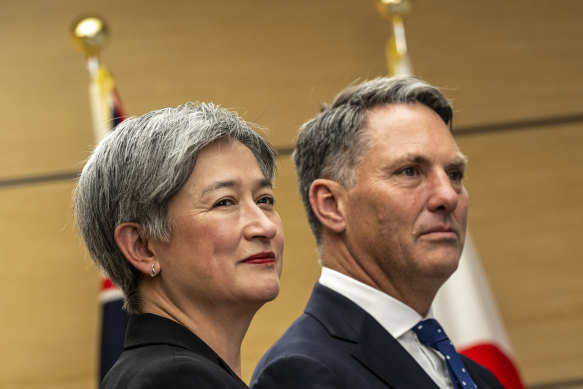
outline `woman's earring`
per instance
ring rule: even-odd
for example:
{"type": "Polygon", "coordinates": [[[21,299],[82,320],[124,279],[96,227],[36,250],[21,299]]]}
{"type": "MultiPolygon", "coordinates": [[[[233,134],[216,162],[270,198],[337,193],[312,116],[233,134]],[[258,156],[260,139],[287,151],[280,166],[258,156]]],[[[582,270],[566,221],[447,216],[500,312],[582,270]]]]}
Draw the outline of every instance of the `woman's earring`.
{"type": "Polygon", "coordinates": [[[155,266],[153,263],[150,269],[150,272],[149,273],[152,278],[155,277],[157,273],[156,274],[155,266]]]}

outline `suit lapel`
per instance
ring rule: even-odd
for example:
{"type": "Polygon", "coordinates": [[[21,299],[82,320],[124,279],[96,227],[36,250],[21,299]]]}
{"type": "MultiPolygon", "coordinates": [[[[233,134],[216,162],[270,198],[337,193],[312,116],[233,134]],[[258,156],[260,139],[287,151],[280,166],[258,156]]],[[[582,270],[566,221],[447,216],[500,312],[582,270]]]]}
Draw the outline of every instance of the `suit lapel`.
{"type": "Polygon", "coordinates": [[[324,325],[332,336],[354,343],[352,356],[375,375],[386,383],[388,387],[396,389],[425,388],[438,388],[434,382],[411,356],[378,322],[350,300],[330,289],[319,284],[316,284],[305,312],[314,317],[324,325]]]}
{"type": "Polygon", "coordinates": [[[475,384],[481,389],[503,389],[503,386],[491,372],[484,367],[462,354],[460,354],[463,363],[475,384]]]}
{"type": "Polygon", "coordinates": [[[359,339],[353,352],[354,357],[391,387],[397,389],[420,388],[438,388],[434,382],[406,350],[373,318],[368,315],[364,321],[359,335],[359,339]]]}

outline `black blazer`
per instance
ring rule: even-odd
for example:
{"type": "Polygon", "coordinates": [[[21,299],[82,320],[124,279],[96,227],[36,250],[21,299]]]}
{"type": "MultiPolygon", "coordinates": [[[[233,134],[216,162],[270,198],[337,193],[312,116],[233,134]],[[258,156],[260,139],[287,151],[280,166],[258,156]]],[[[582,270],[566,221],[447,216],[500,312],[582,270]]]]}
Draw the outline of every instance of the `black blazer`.
{"type": "MultiPolygon", "coordinates": [[[[406,350],[371,316],[353,302],[332,290],[317,283],[304,312],[262,358],[256,368],[250,384],[252,389],[310,389],[314,388],[323,389],[385,389],[439,388],[406,350]]],[[[488,370],[462,355],[465,366],[480,389],[504,388],[488,370]]]]}
{"type": "Polygon", "coordinates": [[[162,389],[195,388],[214,389],[218,388],[233,389],[249,388],[213,350],[197,336],[183,326],[171,320],[151,314],[130,315],[126,333],[125,348],[116,363],[103,379],[100,388],[115,389],[162,389]]]}

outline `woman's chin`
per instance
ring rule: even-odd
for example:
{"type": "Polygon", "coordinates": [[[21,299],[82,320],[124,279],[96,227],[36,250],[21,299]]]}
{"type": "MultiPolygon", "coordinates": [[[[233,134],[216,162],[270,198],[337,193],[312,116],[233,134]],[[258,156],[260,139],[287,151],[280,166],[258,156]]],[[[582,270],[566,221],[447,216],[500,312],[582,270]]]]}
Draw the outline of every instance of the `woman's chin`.
{"type": "Polygon", "coordinates": [[[275,299],[279,295],[280,287],[279,280],[275,280],[273,281],[269,281],[258,283],[253,286],[253,290],[250,290],[247,296],[248,300],[250,300],[258,304],[262,305],[275,299]]]}
{"type": "Polygon", "coordinates": [[[260,293],[261,297],[265,303],[273,300],[279,295],[280,287],[279,280],[276,281],[278,282],[274,282],[269,285],[265,285],[262,289],[260,293]]]}

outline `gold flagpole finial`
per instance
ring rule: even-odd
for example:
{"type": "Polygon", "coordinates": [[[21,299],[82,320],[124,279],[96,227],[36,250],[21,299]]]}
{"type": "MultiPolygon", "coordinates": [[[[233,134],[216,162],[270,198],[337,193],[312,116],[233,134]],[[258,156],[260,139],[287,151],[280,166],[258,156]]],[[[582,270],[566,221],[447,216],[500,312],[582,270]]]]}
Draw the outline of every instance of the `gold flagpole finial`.
{"type": "Polygon", "coordinates": [[[408,54],[405,35],[404,18],[411,12],[411,0],[376,0],[377,8],[380,14],[392,24],[392,34],[387,41],[386,50],[386,56],[389,76],[409,76],[413,74],[408,54]]]}
{"type": "Polygon", "coordinates": [[[107,68],[100,63],[99,56],[101,51],[105,46],[109,37],[109,30],[103,18],[93,15],[87,15],[77,19],[71,26],[70,31],[73,45],[86,56],[87,64],[87,69],[89,73],[90,82],[89,89],[91,109],[92,114],[95,140],[98,141],[104,137],[112,128],[111,111],[111,97],[114,90],[114,82],[107,68]]]}
{"type": "Polygon", "coordinates": [[[409,14],[411,10],[411,0],[376,0],[377,8],[381,14],[383,16],[390,21],[392,21],[392,18],[396,15],[403,17],[409,14]]]}
{"type": "Polygon", "coordinates": [[[108,28],[105,22],[102,18],[95,16],[84,16],[74,22],[71,27],[71,35],[74,46],[89,58],[98,56],[102,48],[106,45],[108,38],[108,28]]]}

